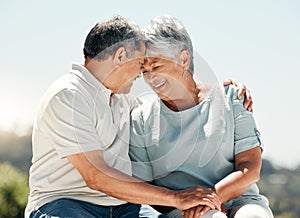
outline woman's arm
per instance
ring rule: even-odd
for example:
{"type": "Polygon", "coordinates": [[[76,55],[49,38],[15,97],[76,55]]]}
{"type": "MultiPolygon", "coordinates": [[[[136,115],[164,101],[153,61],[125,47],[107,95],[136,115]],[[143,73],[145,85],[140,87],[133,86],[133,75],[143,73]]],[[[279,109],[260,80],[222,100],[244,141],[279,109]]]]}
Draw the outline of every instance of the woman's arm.
{"type": "Polygon", "coordinates": [[[260,177],[260,172],[262,160],[261,159],[261,147],[258,146],[248,150],[240,153],[235,156],[235,171],[227,176],[223,179],[218,182],[214,187],[216,192],[219,197],[220,201],[223,203],[229,200],[241,195],[246,192],[250,185],[258,181],[260,177]]]}

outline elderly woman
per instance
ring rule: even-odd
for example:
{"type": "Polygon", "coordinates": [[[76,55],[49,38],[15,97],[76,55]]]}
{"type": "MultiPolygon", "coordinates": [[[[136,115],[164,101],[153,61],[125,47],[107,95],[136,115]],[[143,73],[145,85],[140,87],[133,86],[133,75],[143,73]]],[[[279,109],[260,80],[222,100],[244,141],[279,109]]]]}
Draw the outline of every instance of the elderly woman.
{"type": "MultiPolygon", "coordinates": [[[[259,179],[261,166],[261,155],[263,147],[252,113],[243,108],[242,100],[238,100],[236,94],[236,88],[232,86],[223,87],[218,84],[195,82],[193,75],[194,71],[192,42],[184,26],[175,18],[168,16],[163,16],[154,19],[146,29],[146,40],[147,58],[144,65],[143,74],[144,79],[157,95],[153,100],[132,111],[132,127],[130,153],[133,163],[133,170],[135,175],[156,185],[178,190],[197,185],[203,187],[203,197],[212,190],[216,193],[215,208],[201,205],[183,212],[173,208],[156,208],[163,216],[172,217],[233,217],[237,218],[256,217],[273,217],[266,198],[260,194],[256,183],[259,179]],[[221,203],[222,210],[218,209],[221,203]]],[[[151,217],[151,213],[146,215],[141,214],[141,216],[151,217]]]]}

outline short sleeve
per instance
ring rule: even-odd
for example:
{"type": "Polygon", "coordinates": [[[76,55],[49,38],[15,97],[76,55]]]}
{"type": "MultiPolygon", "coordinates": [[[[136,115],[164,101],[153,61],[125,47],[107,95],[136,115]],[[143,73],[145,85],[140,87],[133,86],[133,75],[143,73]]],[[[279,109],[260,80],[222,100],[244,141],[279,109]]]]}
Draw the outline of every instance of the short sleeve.
{"type": "Polygon", "coordinates": [[[147,151],[145,140],[146,135],[145,135],[143,127],[143,121],[142,117],[140,113],[138,113],[138,108],[132,112],[131,115],[131,131],[130,140],[129,153],[132,163],[132,169],[133,175],[144,180],[148,181],[152,181],[153,179],[151,163],[150,163],[147,151]]]}
{"type": "Polygon", "coordinates": [[[63,157],[71,154],[83,152],[100,149],[101,147],[99,138],[97,134],[93,120],[93,112],[85,98],[74,90],[64,89],[55,95],[50,101],[45,109],[42,119],[44,125],[44,129],[50,139],[53,143],[56,150],[59,156],[63,157]]]}
{"type": "Polygon", "coordinates": [[[233,106],[234,120],[235,128],[234,133],[235,151],[235,155],[244,151],[251,149],[255,147],[260,146],[263,151],[263,145],[261,137],[256,125],[253,115],[253,113],[246,110],[243,105],[243,100],[233,99],[232,108],[233,106]]]}

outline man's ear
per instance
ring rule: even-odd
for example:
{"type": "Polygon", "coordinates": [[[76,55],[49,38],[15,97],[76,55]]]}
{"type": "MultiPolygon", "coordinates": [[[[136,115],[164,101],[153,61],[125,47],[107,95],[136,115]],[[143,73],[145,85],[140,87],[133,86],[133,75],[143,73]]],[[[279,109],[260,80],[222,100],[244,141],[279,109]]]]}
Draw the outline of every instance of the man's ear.
{"type": "Polygon", "coordinates": [[[183,65],[184,69],[188,69],[190,65],[190,55],[188,51],[187,50],[183,50],[180,54],[180,63],[183,65]]]}
{"type": "Polygon", "coordinates": [[[126,60],[126,51],[124,47],[119,47],[114,53],[112,57],[113,59],[114,64],[117,65],[121,64],[122,63],[126,60]]]}

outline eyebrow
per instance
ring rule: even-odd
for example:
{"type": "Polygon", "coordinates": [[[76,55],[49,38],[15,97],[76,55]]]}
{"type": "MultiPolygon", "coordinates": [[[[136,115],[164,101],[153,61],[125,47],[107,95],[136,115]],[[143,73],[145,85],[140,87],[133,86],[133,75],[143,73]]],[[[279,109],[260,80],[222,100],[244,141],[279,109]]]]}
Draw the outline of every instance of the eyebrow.
{"type": "Polygon", "coordinates": [[[152,64],[159,63],[162,59],[163,58],[155,57],[145,57],[144,59],[144,63],[152,64]]]}

